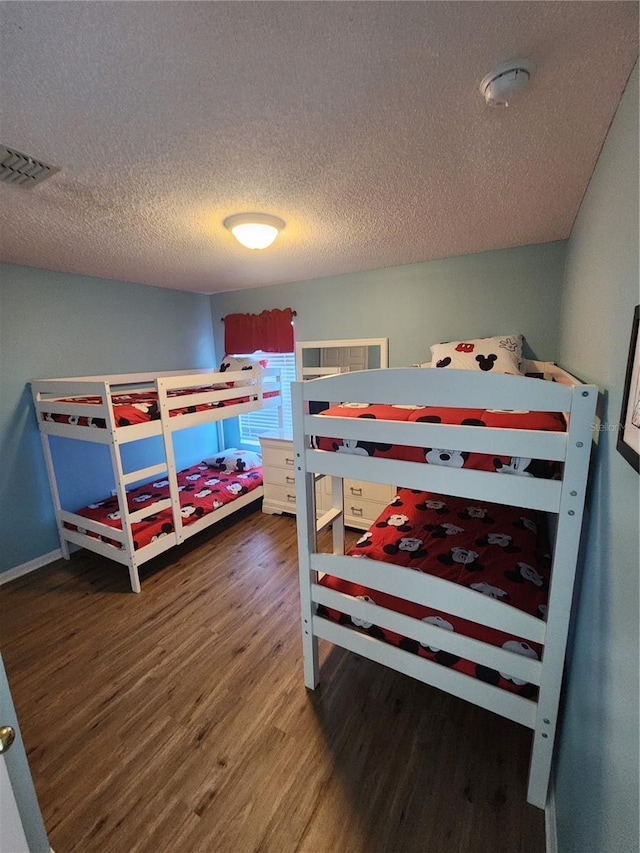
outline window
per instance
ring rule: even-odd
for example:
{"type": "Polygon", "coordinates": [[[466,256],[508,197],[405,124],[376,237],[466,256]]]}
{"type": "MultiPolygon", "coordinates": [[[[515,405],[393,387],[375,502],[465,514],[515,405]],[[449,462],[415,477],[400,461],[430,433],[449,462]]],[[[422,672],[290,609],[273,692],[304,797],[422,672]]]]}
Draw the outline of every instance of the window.
{"type": "MultiPolygon", "coordinates": [[[[248,357],[254,358],[263,357],[268,360],[268,367],[280,370],[282,393],[282,412],[284,429],[291,433],[292,427],[291,392],[290,383],[296,379],[295,358],[295,353],[265,353],[255,352],[248,357]]],[[[274,407],[253,412],[239,416],[240,444],[259,445],[258,437],[266,432],[279,429],[278,409],[274,407]]]]}

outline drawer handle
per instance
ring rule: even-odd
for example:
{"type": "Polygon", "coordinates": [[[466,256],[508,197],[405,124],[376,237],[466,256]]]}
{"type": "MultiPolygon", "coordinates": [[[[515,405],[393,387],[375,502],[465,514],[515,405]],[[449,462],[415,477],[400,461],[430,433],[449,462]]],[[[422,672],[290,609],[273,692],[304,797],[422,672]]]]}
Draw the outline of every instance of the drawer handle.
{"type": "Polygon", "coordinates": [[[287,475],[285,478],[287,484],[294,484],[295,482],[295,477],[291,477],[287,475]]]}
{"type": "Polygon", "coordinates": [[[293,466],[294,464],[294,459],[286,457],[285,458],[285,464],[293,466]]]}
{"type": "Polygon", "coordinates": [[[352,495],[355,496],[362,496],[362,488],[355,487],[351,486],[350,489],[352,495]]]}
{"type": "Polygon", "coordinates": [[[292,494],[287,494],[287,500],[292,503],[295,503],[296,501],[295,494],[291,495],[292,494]]]}
{"type": "Polygon", "coordinates": [[[363,513],[363,508],[359,507],[354,507],[353,505],[351,508],[352,515],[362,517],[363,513]]]}

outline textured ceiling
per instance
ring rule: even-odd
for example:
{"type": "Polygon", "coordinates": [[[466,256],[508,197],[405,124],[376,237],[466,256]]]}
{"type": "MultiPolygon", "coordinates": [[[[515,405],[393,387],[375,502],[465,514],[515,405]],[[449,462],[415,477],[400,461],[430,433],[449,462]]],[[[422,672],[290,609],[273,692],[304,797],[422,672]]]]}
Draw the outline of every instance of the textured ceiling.
{"type": "Polygon", "coordinates": [[[60,167],[62,171],[30,192],[0,183],[0,259],[26,265],[203,292],[223,291],[384,267],[567,237],[611,120],[638,54],[638,4],[634,2],[311,2],[4,2],[0,11],[0,142],[60,167]],[[501,61],[521,57],[532,59],[536,67],[530,86],[515,105],[504,111],[487,109],[478,89],[481,78],[501,61]],[[243,249],[221,224],[226,215],[247,211],[275,213],[288,223],[275,245],[261,253],[243,249]]]}

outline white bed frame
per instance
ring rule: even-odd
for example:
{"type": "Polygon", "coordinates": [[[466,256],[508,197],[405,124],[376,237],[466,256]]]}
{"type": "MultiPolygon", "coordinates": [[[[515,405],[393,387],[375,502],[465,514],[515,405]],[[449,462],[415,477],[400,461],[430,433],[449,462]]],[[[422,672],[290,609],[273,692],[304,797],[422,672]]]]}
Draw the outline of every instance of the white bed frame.
{"type": "Polygon", "coordinates": [[[347,373],[292,384],[294,448],[296,469],[297,515],[305,685],[313,690],[319,682],[318,638],[322,638],[532,728],[534,733],[527,800],[538,807],[545,808],[551,766],[598,391],[596,386],[584,385],[553,364],[533,362],[526,369],[539,370],[551,381],[470,371],[404,368],[347,373]],[[390,564],[344,556],[342,478],[351,478],[537,509],[557,516],[547,623],[511,606],[445,580],[390,564]],[[569,423],[565,432],[485,428],[308,415],[308,403],[316,399],[474,408],[564,412],[569,423]],[[549,480],[317,450],[311,447],[311,436],[353,439],[552,460],[563,463],[562,480],[549,480]],[[317,573],[326,573],[465,618],[543,645],[541,662],[443,629],[319,585],[317,573]],[[539,687],[537,700],[527,699],[315,615],[318,603],[500,671],[506,671],[539,687]],[[316,523],[314,479],[320,474],[334,477],[333,508],[316,523]],[[317,552],[317,531],[333,523],[333,554],[317,552]]]}
{"type": "MultiPolygon", "coordinates": [[[[89,549],[128,567],[132,591],[141,592],[138,566],[263,496],[263,488],[259,487],[186,526],[182,524],[172,433],[182,429],[217,422],[219,443],[222,449],[222,420],[267,407],[278,407],[281,415],[280,377],[277,371],[264,369],[257,364],[249,376],[247,371],[218,373],[205,369],[36,380],[31,383],[63,557],[70,559],[70,543],[89,549]],[[51,435],[104,444],[109,446],[122,527],[117,529],[62,509],[50,443],[51,435]],[[160,418],[146,423],[123,426],[116,426],[111,399],[113,394],[140,391],[157,391],[160,418]],[[124,472],[120,449],[124,444],[157,435],[163,437],[164,459],[158,464],[124,472]],[[134,550],[132,524],[169,507],[172,511],[174,531],[139,549],[134,550]],[[169,497],[137,511],[129,511],[126,495],[127,488],[162,476],[169,480],[169,497]],[[47,413],[105,419],[106,429],[43,420],[43,413],[47,413]],[[248,395],[249,402],[173,416],[171,410],[191,406],[221,402],[248,395]],[[100,396],[100,405],[62,402],[62,398],[91,396],[100,396]],[[120,548],[94,537],[66,527],[65,522],[119,542],[120,548]],[[222,383],[224,388],[191,394],[188,389],[222,383]],[[167,392],[175,390],[186,392],[169,397],[167,392]],[[278,391],[277,396],[265,397],[269,391],[278,391]],[[233,380],[234,387],[226,387],[233,380]]],[[[204,455],[212,455],[209,447],[204,455]]]]}

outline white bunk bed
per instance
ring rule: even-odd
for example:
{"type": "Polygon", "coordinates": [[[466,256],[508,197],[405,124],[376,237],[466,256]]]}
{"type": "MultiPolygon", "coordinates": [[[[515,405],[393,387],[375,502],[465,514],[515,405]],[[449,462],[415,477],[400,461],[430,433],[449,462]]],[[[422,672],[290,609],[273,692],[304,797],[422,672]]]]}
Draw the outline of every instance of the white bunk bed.
{"type": "MultiPolygon", "coordinates": [[[[280,380],[278,372],[253,364],[249,370],[216,373],[206,369],[35,380],[31,384],[63,557],[70,559],[69,543],[89,549],[128,567],[132,591],[140,592],[139,566],[262,496],[262,485],[185,524],[181,510],[181,496],[172,437],[176,431],[217,422],[219,450],[223,448],[222,420],[267,407],[281,407],[280,380]],[[109,446],[115,486],[112,496],[117,503],[120,526],[115,528],[62,508],[50,440],[55,435],[109,446]],[[123,445],[154,436],[161,436],[164,458],[158,464],[125,471],[121,455],[123,445]],[[134,525],[160,513],[169,514],[171,531],[138,548],[134,540],[134,525]],[[149,484],[161,477],[165,488],[163,498],[132,511],[127,495],[136,484],[149,484]],[[142,422],[131,423],[130,411],[142,422]]],[[[209,447],[204,456],[213,455],[209,447]]]]}
{"type": "Polygon", "coordinates": [[[522,724],[534,731],[527,800],[541,809],[546,805],[585,495],[598,388],[582,384],[551,363],[530,362],[525,369],[540,371],[546,380],[477,371],[399,368],[348,373],[292,384],[293,420],[305,686],[314,690],[319,681],[318,638],[329,641],[522,724]],[[386,561],[345,556],[340,482],[346,477],[443,495],[538,511],[554,532],[546,619],[521,610],[476,589],[386,561]],[[563,413],[561,430],[496,428],[308,414],[310,401],[337,400],[420,407],[428,406],[485,410],[524,410],[534,413],[563,413]],[[366,455],[317,449],[321,437],[353,447],[356,440],[422,448],[455,448],[462,452],[555,460],[560,472],[555,480],[428,464],[366,455]],[[346,593],[334,587],[344,582],[366,587],[415,605],[423,605],[540,646],[540,660],[445,629],[438,620],[420,620],[372,602],[371,597],[346,593]],[[525,696],[460,672],[367,633],[361,628],[372,625],[406,638],[424,652],[427,647],[508,674],[530,689],[525,696]],[[334,507],[316,523],[314,479],[323,474],[334,478],[334,507]],[[319,553],[317,532],[333,523],[333,553],[319,553]],[[344,616],[339,622],[325,618],[328,607],[344,616]]]}

